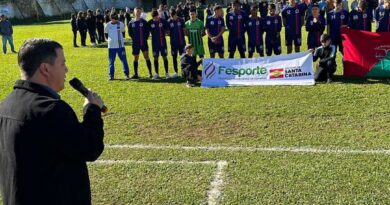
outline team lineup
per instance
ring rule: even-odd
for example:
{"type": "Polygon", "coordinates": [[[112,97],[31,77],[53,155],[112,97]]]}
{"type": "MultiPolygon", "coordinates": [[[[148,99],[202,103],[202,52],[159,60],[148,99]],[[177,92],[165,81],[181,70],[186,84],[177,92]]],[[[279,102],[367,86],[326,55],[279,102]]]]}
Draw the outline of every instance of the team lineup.
{"type": "MultiPolygon", "coordinates": [[[[104,31],[105,37],[108,41],[109,55],[109,79],[113,81],[115,72],[114,65],[116,54],[122,62],[126,79],[138,79],[139,55],[143,53],[150,79],[160,79],[159,64],[159,57],[162,56],[166,79],[178,77],[178,65],[177,58],[186,54],[185,48],[187,44],[191,44],[191,54],[196,58],[192,66],[180,63],[181,68],[190,67],[193,71],[197,66],[196,57],[204,58],[205,52],[203,37],[206,36],[210,58],[215,58],[217,53],[219,58],[224,58],[225,51],[224,32],[228,32],[228,57],[233,58],[237,50],[241,58],[252,58],[256,52],[262,57],[282,54],[281,35],[282,26],[285,30],[285,45],[287,49],[287,54],[301,51],[302,42],[302,30],[308,33],[306,41],[308,50],[314,54],[314,60],[320,59],[319,67],[323,69],[328,77],[328,81],[332,81],[332,76],[337,67],[335,59],[337,50],[343,53],[341,33],[341,28],[346,27],[359,30],[372,31],[371,25],[372,21],[376,21],[376,32],[388,32],[390,28],[390,13],[389,0],[386,0],[373,11],[367,8],[367,1],[361,0],[351,8],[350,12],[346,9],[342,0],[338,0],[331,3],[323,1],[306,3],[298,3],[294,0],[289,0],[287,6],[280,2],[270,3],[263,1],[258,4],[242,4],[238,1],[234,1],[228,9],[225,18],[223,7],[219,5],[211,6],[205,10],[208,16],[204,19],[204,10],[200,10],[192,1],[188,10],[182,10],[177,7],[164,12],[164,5],[160,5],[160,9],[151,11],[152,20],[146,20],[146,14],[140,6],[133,9],[134,18],[132,20],[129,14],[122,11],[118,14],[115,10],[105,12],[105,16],[100,14],[95,17],[102,25],[105,20],[104,31]],[[126,32],[132,40],[132,48],[134,75],[130,77],[129,66],[126,59],[125,44],[126,32]],[[166,36],[170,36],[170,52],[172,56],[174,74],[170,77],[168,63],[168,48],[166,36]],[[152,70],[152,64],[149,53],[148,38],[151,37],[154,76],[152,70]]],[[[82,37],[82,45],[85,45],[86,28],[82,37]]],[[[98,29],[99,35],[99,42],[105,39],[101,35],[102,31],[98,29]]],[[[73,25],[78,28],[79,21],[75,19],[73,25]]],[[[316,79],[325,74],[318,72],[316,79]]],[[[196,75],[201,75],[200,71],[196,75]]],[[[187,76],[183,75],[188,80],[187,76]]]]}

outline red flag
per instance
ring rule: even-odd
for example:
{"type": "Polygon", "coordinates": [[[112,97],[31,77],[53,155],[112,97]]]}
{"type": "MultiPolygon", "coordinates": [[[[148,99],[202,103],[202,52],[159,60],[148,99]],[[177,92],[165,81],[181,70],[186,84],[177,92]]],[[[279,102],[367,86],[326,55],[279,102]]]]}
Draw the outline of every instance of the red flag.
{"type": "Polygon", "coordinates": [[[371,32],[357,30],[346,28],[341,29],[342,34],[344,50],[344,76],[351,77],[389,77],[390,72],[386,69],[387,67],[387,63],[383,64],[383,61],[386,60],[386,56],[390,54],[390,32],[375,33],[371,32]],[[378,63],[382,63],[380,67],[376,66],[378,63]],[[382,69],[382,72],[377,69],[382,69]]]}

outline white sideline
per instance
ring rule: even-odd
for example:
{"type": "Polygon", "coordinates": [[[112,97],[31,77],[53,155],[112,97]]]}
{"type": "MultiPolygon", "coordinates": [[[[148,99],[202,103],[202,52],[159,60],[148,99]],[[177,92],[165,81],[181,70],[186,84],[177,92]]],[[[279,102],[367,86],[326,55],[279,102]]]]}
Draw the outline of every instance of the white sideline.
{"type": "Polygon", "coordinates": [[[333,149],[321,148],[299,147],[249,147],[227,146],[191,146],[169,145],[155,145],[133,144],[134,145],[128,144],[124,144],[122,145],[107,145],[106,148],[123,149],[158,149],[165,150],[163,149],[182,150],[193,150],[216,151],[220,151],[243,152],[282,152],[305,153],[314,153],[337,154],[369,154],[390,155],[390,149],[366,149],[368,150],[360,149],[337,148],[333,149]]]}
{"type": "Polygon", "coordinates": [[[207,190],[207,204],[210,205],[216,205],[219,203],[221,195],[221,190],[224,183],[223,176],[224,178],[224,168],[228,165],[228,161],[188,161],[184,160],[180,161],[162,160],[158,161],[133,160],[98,160],[90,164],[100,164],[104,165],[119,164],[128,164],[132,163],[139,164],[201,164],[216,165],[216,170],[213,181],[210,183],[210,187],[208,192],[207,190]]]}

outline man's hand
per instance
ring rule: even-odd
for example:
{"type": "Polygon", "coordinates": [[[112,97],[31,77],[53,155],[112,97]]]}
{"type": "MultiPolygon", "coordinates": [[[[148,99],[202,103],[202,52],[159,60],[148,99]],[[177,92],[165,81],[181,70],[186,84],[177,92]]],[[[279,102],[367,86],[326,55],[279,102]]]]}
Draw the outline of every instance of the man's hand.
{"type": "Polygon", "coordinates": [[[104,104],[100,96],[96,93],[91,90],[90,91],[88,95],[85,99],[84,106],[86,106],[88,104],[92,104],[96,105],[100,108],[102,108],[104,104]]]}

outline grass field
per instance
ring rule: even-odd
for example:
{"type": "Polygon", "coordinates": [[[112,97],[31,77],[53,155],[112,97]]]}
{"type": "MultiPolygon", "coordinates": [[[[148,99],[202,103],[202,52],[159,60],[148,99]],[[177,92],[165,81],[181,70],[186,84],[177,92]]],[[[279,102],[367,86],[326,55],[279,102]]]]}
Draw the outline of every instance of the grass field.
{"type": "MultiPolygon", "coordinates": [[[[303,87],[274,86],[207,89],[198,87],[191,89],[186,88],[183,80],[169,80],[151,81],[145,78],[135,81],[108,81],[108,49],[92,47],[73,49],[70,25],[66,21],[26,26],[15,26],[15,44],[18,48],[26,38],[45,37],[53,39],[63,44],[69,70],[67,79],[77,76],[89,87],[101,94],[111,111],[104,115],[106,149],[99,162],[89,164],[94,204],[278,204],[390,204],[390,161],[389,156],[390,108],[389,80],[363,80],[343,79],[339,55],[337,75],[335,83],[303,87]]],[[[13,84],[20,77],[15,54],[0,55],[0,101],[11,92],[13,84]]],[[[63,100],[70,103],[81,119],[83,98],[68,86],[61,94],[63,100]]],[[[147,77],[146,61],[140,60],[141,77],[147,77]]],[[[120,63],[117,59],[116,78],[123,79],[120,63]]],[[[132,71],[131,47],[127,46],[127,56],[132,71]]],[[[306,50],[306,36],[304,35],[303,49],[306,50]]],[[[169,71],[173,72],[172,64],[169,71]]]]}

